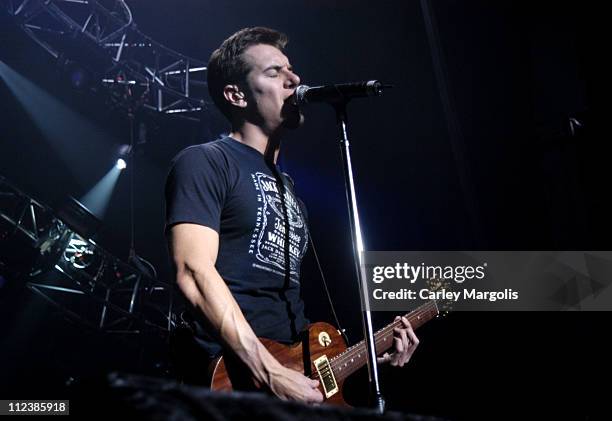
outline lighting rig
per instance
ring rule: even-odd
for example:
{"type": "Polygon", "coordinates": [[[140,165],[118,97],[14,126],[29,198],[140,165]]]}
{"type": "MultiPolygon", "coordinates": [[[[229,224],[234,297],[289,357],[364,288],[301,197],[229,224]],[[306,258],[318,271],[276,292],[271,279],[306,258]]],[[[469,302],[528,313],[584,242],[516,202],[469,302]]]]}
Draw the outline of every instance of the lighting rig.
{"type": "Polygon", "coordinates": [[[146,332],[152,332],[164,336],[172,330],[174,324],[173,307],[173,289],[171,285],[153,278],[116,258],[88,237],[100,223],[84,206],[74,199],[69,200],[55,212],[49,207],[29,196],[0,176],[0,268],[16,281],[23,281],[29,289],[59,309],[68,317],[86,327],[108,333],[136,334],[146,332]]]}
{"type": "Polygon", "coordinates": [[[5,8],[25,33],[50,54],[64,67],[72,69],[71,80],[80,88],[89,81],[97,82],[105,88],[113,104],[118,108],[133,109],[135,97],[141,106],[156,113],[177,114],[197,121],[207,108],[206,64],[199,60],[183,55],[155,41],[138,30],[129,7],[124,0],[5,0],[5,8]]]}

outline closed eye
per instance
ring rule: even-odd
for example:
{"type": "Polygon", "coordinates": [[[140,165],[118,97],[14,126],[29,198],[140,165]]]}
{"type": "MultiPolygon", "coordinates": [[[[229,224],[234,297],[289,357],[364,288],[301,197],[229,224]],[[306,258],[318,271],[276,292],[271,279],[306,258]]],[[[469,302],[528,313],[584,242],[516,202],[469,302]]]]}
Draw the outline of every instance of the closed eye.
{"type": "MultiPolygon", "coordinates": [[[[278,65],[274,65],[269,67],[265,69],[264,73],[268,76],[272,77],[276,77],[282,71],[283,67],[283,66],[278,65]]],[[[287,66],[287,70],[293,74],[294,70],[293,66],[288,65],[290,66],[287,66]]]]}
{"type": "Polygon", "coordinates": [[[270,66],[272,67],[268,67],[265,71],[265,74],[269,76],[274,77],[278,76],[279,72],[282,70],[282,66],[270,66]]]}

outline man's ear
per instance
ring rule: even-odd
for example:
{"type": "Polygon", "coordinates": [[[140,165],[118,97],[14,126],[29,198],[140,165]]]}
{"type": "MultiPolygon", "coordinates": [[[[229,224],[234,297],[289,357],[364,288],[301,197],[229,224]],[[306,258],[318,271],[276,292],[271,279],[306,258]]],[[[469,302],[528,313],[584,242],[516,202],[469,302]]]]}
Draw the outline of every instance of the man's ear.
{"type": "Polygon", "coordinates": [[[246,108],[247,104],[245,93],[236,85],[226,85],[223,90],[223,93],[226,100],[231,104],[241,108],[246,108]]]}

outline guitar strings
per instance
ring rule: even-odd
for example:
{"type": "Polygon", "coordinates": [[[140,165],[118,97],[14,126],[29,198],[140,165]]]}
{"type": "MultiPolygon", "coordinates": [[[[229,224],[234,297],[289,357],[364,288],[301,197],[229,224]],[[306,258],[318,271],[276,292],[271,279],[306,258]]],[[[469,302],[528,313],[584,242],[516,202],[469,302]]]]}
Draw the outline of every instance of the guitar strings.
{"type": "MultiPolygon", "coordinates": [[[[358,343],[352,346],[340,354],[330,360],[330,364],[339,363],[341,365],[350,357],[355,358],[354,353],[365,344],[364,339],[358,343]]],[[[375,342],[377,346],[386,339],[391,334],[393,329],[401,324],[401,321],[395,321],[376,332],[375,335],[379,335],[379,338],[375,342]]],[[[431,309],[427,308],[432,306],[433,302],[430,302],[414,311],[405,315],[405,317],[409,318],[412,324],[416,315],[417,320],[422,315],[430,312],[431,309]]]]}
{"type": "MultiPolygon", "coordinates": [[[[342,353],[329,360],[330,365],[336,377],[340,377],[344,378],[356,370],[355,365],[348,365],[348,359],[356,360],[358,361],[367,356],[366,350],[364,349],[365,341],[363,340],[350,347],[342,353]],[[343,363],[347,363],[347,367],[342,367],[343,363]],[[345,368],[345,372],[341,372],[342,368],[345,368]],[[359,351],[363,351],[363,357],[359,351]],[[352,369],[346,370],[349,366],[352,369]]],[[[374,334],[379,336],[375,341],[376,346],[380,345],[392,332],[393,329],[401,324],[401,320],[393,322],[379,330],[374,334]]],[[[432,312],[430,307],[433,305],[436,309],[435,303],[432,301],[428,303],[410,313],[408,313],[403,317],[408,317],[413,323],[416,315],[417,320],[421,315],[429,313],[437,314],[437,310],[432,312]]],[[[317,373],[313,373],[310,377],[316,380],[317,376],[317,373]]]]}
{"type": "MultiPolygon", "coordinates": [[[[366,350],[363,350],[363,357],[361,356],[361,352],[356,352],[365,346],[365,340],[363,340],[346,349],[345,351],[329,360],[330,365],[336,377],[346,377],[346,371],[353,371],[347,370],[344,372],[340,372],[344,363],[348,364],[349,358],[359,360],[367,355],[366,350]],[[359,356],[354,355],[359,353],[359,356]]],[[[413,319],[419,320],[421,315],[432,313],[433,314],[437,314],[437,306],[433,300],[413,311],[403,316],[408,318],[412,325],[415,320],[413,319]]],[[[375,340],[375,347],[378,347],[392,333],[393,329],[401,324],[401,320],[398,320],[391,323],[381,329],[374,334],[379,336],[375,340]]],[[[317,379],[318,375],[317,373],[312,373],[310,378],[317,379]]]]}
{"type": "MultiPolygon", "coordinates": [[[[330,363],[335,372],[344,377],[347,376],[356,370],[355,365],[354,364],[350,370],[345,370],[349,367],[348,362],[349,358],[353,364],[355,358],[359,361],[367,357],[367,353],[365,347],[365,341],[363,340],[346,350],[346,351],[330,360],[330,363]],[[346,371],[341,372],[342,368],[346,371]]],[[[376,348],[383,343],[391,336],[395,327],[399,327],[401,325],[401,321],[396,321],[386,326],[382,329],[376,332],[377,337],[375,341],[375,346],[376,348]]],[[[424,307],[406,315],[413,324],[421,315],[432,312],[424,306],[424,307]]]]}

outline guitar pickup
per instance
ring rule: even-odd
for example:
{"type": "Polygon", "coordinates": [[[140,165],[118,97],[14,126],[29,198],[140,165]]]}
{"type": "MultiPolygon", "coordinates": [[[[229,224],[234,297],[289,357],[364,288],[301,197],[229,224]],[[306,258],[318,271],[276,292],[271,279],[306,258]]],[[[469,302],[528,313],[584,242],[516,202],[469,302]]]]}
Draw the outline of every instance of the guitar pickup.
{"type": "Polygon", "coordinates": [[[330,364],[326,354],[314,360],[314,364],[322,384],[326,399],[327,398],[331,397],[339,391],[338,385],[335,378],[330,364]]]}

